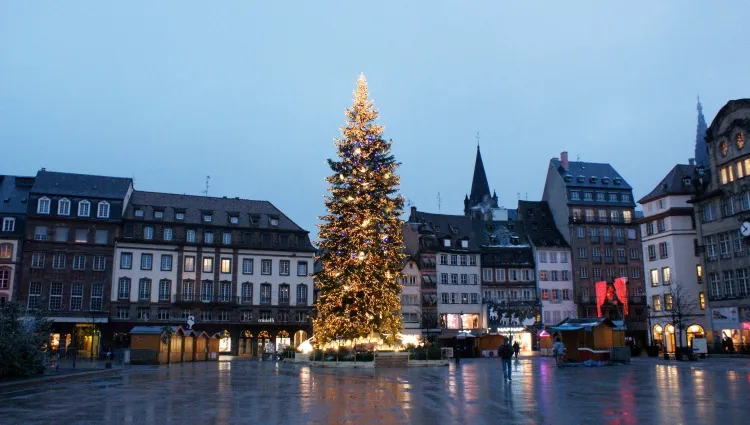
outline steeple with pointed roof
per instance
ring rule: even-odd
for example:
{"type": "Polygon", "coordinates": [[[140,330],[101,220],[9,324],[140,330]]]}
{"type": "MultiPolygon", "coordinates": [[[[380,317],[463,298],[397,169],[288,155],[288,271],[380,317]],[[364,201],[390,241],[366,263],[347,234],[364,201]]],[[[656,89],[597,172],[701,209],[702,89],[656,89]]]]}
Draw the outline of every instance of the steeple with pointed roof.
{"type": "Polygon", "coordinates": [[[471,211],[476,209],[497,208],[498,199],[496,194],[491,193],[480,150],[479,145],[477,145],[477,150],[474,170],[470,194],[465,197],[464,204],[464,211],[466,216],[472,216],[471,211]]]}
{"type": "Polygon", "coordinates": [[[695,162],[697,166],[709,167],[709,163],[707,150],[707,146],[705,140],[707,129],[707,125],[703,113],[702,105],[699,96],[697,102],[698,119],[696,135],[695,150],[695,162]]]}

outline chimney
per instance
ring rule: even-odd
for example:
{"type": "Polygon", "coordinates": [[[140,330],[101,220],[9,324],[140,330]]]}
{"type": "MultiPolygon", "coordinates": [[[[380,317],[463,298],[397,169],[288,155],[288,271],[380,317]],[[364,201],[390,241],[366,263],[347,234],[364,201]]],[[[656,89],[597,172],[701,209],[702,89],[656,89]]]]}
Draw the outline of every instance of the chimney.
{"type": "Polygon", "coordinates": [[[695,158],[689,158],[689,162],[688,160],[690,166],[694,166],[695,164],[695,158]]]}
{"type": "Polygon", "coordinates": [[[417,207],[415,206],[411,206],[410,222],[412,220],[416,220],[417,207]]]}
{"type": "Polygon", "coordinates": [[[562,167],[567,171],[569,168],[568,156],[568,152],[567,151],[563,151],[560,155],[560,159],[562,167]]]}

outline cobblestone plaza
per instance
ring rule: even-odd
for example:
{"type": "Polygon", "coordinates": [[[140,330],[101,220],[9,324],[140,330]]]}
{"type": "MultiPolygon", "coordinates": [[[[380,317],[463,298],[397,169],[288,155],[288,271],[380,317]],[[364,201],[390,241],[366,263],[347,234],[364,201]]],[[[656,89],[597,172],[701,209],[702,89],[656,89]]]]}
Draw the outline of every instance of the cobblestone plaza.
{"type": "Polygon", "coordinates": [[[1,424],[217,424],[376,423],[381,425],[402,423],[433,424],[639,424],[720,423],[724,425],[746,423],[746,415],[750,413],[750,361],[739,359],[714,359],[688,363],[667,362],[651,359],[637,359],[630,365],[594,368],[557,368],[550,358],[523,358],[513,364],[514,374],[512,383],[503,383],[499,362],[495,359],[462,360],[461,366],[401,369],[318,369],[281,363],[239,360],[154,367],[135,367],[123,371],[121,377],[83,380],[13,390],[1,394],[3,401],[0,417],[1,424]]]}

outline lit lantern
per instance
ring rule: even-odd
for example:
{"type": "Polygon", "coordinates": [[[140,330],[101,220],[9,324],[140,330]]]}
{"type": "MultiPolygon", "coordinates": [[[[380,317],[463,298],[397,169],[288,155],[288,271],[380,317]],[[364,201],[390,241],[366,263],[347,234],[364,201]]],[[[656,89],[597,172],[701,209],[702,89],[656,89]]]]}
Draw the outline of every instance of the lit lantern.
{"type": "Polygon", "coordinates": [[[365,253],[362,251],[360,251],[358,255],[358,259],[361,261],[363,261],[365,258],[365,253]]]}

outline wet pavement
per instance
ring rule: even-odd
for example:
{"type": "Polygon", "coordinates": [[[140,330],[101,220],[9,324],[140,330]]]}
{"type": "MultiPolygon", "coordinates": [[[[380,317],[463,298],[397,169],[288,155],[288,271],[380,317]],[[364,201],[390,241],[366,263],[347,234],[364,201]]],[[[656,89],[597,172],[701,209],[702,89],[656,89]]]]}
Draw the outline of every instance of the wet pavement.
{"type": "Polygon", "coordinates": [[[514,362],[513,383],[504,384],[498,359],[463,359],[460,366],[400,369],[317,369],[289,364],[241,360],[153,367],[136,367],[123,371],[121,376],[45,385],[1,394],[0,424],[247,424],[345,423],[386,425],[404,423],[431,424],[714,424],[727,425],[745,423],[750,412],[750,359],[714,359],[691,363],[640,358],[629,365],[593,368],[557,368],[552,359],[533,357],[514,362]]]}

